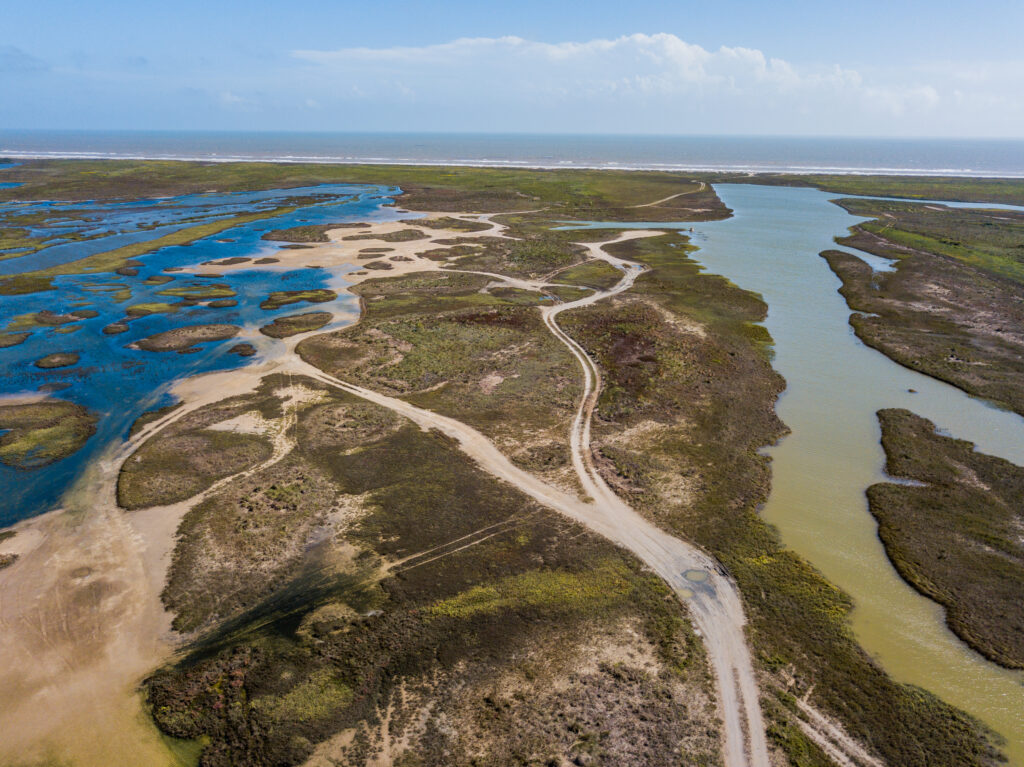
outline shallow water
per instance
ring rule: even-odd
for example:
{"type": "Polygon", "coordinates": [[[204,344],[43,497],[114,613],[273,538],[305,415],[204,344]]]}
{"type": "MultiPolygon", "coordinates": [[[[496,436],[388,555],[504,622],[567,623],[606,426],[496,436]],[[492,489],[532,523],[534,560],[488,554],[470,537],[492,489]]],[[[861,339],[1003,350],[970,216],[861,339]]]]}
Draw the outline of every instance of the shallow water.
{"type": "Polygon", "coordinates": [[[832,239],[860,220],[828,201],[837,196],[813,190],[740,185],[715,185],[722,200],[735,211],[732,219],[694,224],[695,259],[744,288],[761,293],[770,307],[766,325],[775,340],[775,366],[788,382],[777,413],[793,432],[768,451],[772,458],[772,491],[763,513],[766,520],[779,527],[785,544],[803,556],[854,598],[853,627],[860,643],[899,681],[920,685],[982,720],[1005,737],[1012,765],[1024,765],[1024,674],[1001,669],[971,650],[946,628],[941,607],[913,591],[889,564],[867,507],[865,488],[886,478],[876,410],[900,406],[927,417],[951,435],[976,442],[980,450],[1024,465],[1024,419],[964,394],[960,390],[904,368],[858,341],[848,323],[849,309],[837,290],[840,284],[818,252],[835,246],[832,239]]]}
{"type": "MultiPolygon", "coordinates": [[[[28,270],[111,249],[134,239],[148,239],[178,227],[220,217],[276,208],[285,199],[306,198],[294,212],[232,228],[185,246],[165,247],[141,258],[138,276],[103,274],[61,276],[53,280],[57,290],[28,295],[0,297],[0,329],[20,316],[46,309],[63,314],[78,309],[96,310],[99,316],[55,327],[34,329],[24,344],[0,350],[0,396],[33,392],[48,384],[69,385],[52,396],[82,404],[98,415],[97,433],[74,456],[29,472],[0,465],[0,527],[52,509],[86,465],[113,441],[123,439],[132,422],[145,410],[172,402],[167,392],[174,381],[196,373],[241,367],[252,360],[227,352],[230,347],[245,340],[264,353],[280,342],[254,332],[275,317],[307,311],[351,312],[356,298],[346,295],[324,304],[292,304],[269,312],[258,307],[261,300],[274,290],[301,290],[326,287],[344,270],[286,269],[270,265],[229,272],[212,279],[172,273],[174,281],[161,285],[144,285],[144,280],[170,267],[184,267],[237,256],[256,258],[273,255],[281,246],[260,238],[265,231],[303,224],[396,218],[399,214],[385,206],[397,189],[362,185],[324,185],[315,187],[108,203],[0,203],[0,215],[42,211],[56,215],[68,208],[91,219],[68,224],[69,232],[98,228],[110,234],[88,242],[56,245],[34,254],[0,261],[0,274],[28,270]],[[162,289],[212,284],[226,285],[236,293],[237,307],[215,308],[201,304],[130,320],[127,333],[103,335],[105,325],[124,320],[127,305],[155,302],[178,303],[178,298],[158,295],[162,289]],[[244,327],[238,338],[203,345],[190,354],[148,352],[126,347],[140,338],[179,326],[226,322],[244,327]],[[77,351],[81,360],[74,367],[42,371],[32,365],[40,357],[59,351],[77,351]],[[167,224],[153,229],[138,228],[152,223],[167,224]]],[[[210,265],[202,270],[215,273],[218,267],[210,265]]]]}

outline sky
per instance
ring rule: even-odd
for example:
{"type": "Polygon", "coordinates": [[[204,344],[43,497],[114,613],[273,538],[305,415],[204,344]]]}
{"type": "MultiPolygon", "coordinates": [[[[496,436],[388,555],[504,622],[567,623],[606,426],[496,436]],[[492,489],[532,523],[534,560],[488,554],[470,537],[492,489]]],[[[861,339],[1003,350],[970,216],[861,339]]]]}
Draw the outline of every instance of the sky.
{"type": "Polygon", "coordinates": [[[981,137],[1024,138],[1024,2],[919,0],[712,2],[622,0],[483,2],[404,0],[306,0],[300,3],[224,0],[147,3],[106,0],[5,0],[0,27],[0,129],[140,129],[594,133],[981,137]]]}

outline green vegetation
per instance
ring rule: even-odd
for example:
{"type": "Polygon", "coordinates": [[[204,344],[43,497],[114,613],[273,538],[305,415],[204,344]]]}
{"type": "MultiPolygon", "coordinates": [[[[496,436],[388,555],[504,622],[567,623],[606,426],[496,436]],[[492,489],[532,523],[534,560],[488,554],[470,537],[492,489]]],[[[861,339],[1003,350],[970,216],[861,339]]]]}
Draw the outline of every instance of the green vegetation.
{"type": "Polygon", "coordinates": [[[260,328],[260,333],[273,338],[283,338],[319,329],[329,323],[334,316],[328,312],[313,312],[276,318],[273,322],[260,328]]]}
{"type": "Polygon", "coordinates": [[[1020,584],[1024,582],[1024,547],[1020,532],[1020,511],[1024,506],[1024,468],[975,451],[972,443],[936,434],[934,424],[906,410],[883,410],[878,412],[889,475],[920,484],[879,483],[867,489],[871,512],[879,522],[879,535],[895,568],[917,590],[946,607],[948,625],[962,639],[991,660],[1011,668],[1024,668],[1024,609],[1020,597],[1020,584]]]}
{"type": "Polygon", "coordinates": [[[1024,371],[1024,308],[1020,301],[1024,229],[1024,215],[980,210],[955,210],[934,206],[888,202],[842,201],[843,205],[863,215],[878,214],[880,219],[853,227],[850,236],[838,240],[842,244],[895,260],[895,270],[877,273],[861,260],[839,250],[821,253],[843,284],[840,291],[855,312],[849,321],[861,340],[907,367],[948,382],[968,392],[1024,413],[1024,390],[1019,384],[1024,371]]]}
{"type": "Polygon", "coordinates": [[[548,571],[529,571],[506,578],[486,586],[476,586],[430,607],[434,615],[458,618],[469,618],[479,614],[500,612],[514,606],[543,607],[568,611],[592,611],[603,606],[612,606],[632,591],[630,572],[619,560],[600,564],[583,574],[570,572],[548,571]]]}
{"type": "Polygon", "coordinates": [[[235,336],[241,329],[237,326],[228,324],[189,325],[176,328],[146,337],[135,342],[137,347],[146,351],[156,352],[179,351],[192,347],[196,344],[227,340],[235,336]]]}
{"type": "Polygon", "coordinates": [[[560,287],[547,288],[546,292],[562,302],[571,302],[590,295],[594,292],[592,289],[566,286],[560,287]]]}
{"type": "Polygon", "coordinates": [[[286,724],[292,721],[321,720],[328,717],[336,711],[349,705],[353,699],[353,691],[336,677],[334,671],[329,668],[321,668],[311,673],[307,679],[296,685],[282,696],[265,696],[255,699],[253,706],[272,722],[286,724]]]}
{"type": "MultiPolygon", "coordinates": [[[[395,763],[498,764],[719,764],[714,707],[702,650],[672,594],[631,557],[484,473],[446,438],[311,380],[267,379],[259,393],[193,412],[146,442],[122,470],[118,499],[130,508],[185,499],[240,471],[190,510],[182,522],[164,600],[190,641],[181,654],[144,684],[154,717],[165,734],[202,744],[203,765],[300,764],[326,739],[348,729],[356,734],[337,754],[339,763],[367,763],[383,739],[407,749],[395,763]],[[268,419],[283,416],[273,390],[282,385],[308,387],[318,395],[288,415],[296,449],[267,467],[268,442],[252,434],[211,430],[213,424],[255,409],[268,419]]],[[[770,737],[796,765],[821,765],[826,759],[794,726],[793,697],[806,697],[888,765],[990,767],[999,756],[981,725],[926,693],[894,683],[859,647],[848,628],[849,599],[782,545],[756,513],[768,490],[768,461],[759,451],[784,433],[772,407],[783,383],[771,369],[763,301],[722,279],[700,273],[679,234],[615,244],[613,252],[651,266],[628,294],[571,312],[563,323],[599,364],[605,381],[594,426],[595,461],[616,490],[661,526],[696,542],[721,560],[740,585],[749,619],[748,633],[763,677],[770,737]]],[[[304,340],[298,351],[312,365],[473,424],[526,468],[573,490],[564,437],[580,391],[576,362],[542,326],[534,307],[545,298],[527,291],[486,288],[488,277],[442,272],[368,280],[357,287],[365,313],[358,326],[304,340]]],[[[16,169],[32,195],[69,198],[277,187],[331,181],[383,181],[405,189],[401,205],[426,210],[503,212],[546,208],[542,213],[505,216],[517,240],[453,238],[457,268],[540,276],[578,264],[585,253],[571,243],[611,234],[547,231],[553,221],[575,218],[693,220],[727,215],[713,190],[674,174],[248,164],[39,162],[16,169]],[[632,208],[683,192],[682,196],[652,207],[632,208]]],[[[265,302],[272,308],[310,299],[277,291],[265,302]]],[[[0,282],[0,293],[33,286],[16,279],[0,282]]],[[[581,294],[569,284],[555,295],[581,294]]]]}
{"type": "Polygon", "coordinates": [[[712,173],[689,175],[705,179],[710,183],[738,183],[806,187],[815,187],[828,192],[868,196],[897,197],[926,200],[945,200],[967,202],[983,202],[1024,205],[1024,180],[1017,178],[990,179],[986,178],[901,176],[803,174],[798,175],[776,174],[742,174],[712,173]]]}
{"type": "Polygon", "coordinates": [[[45,229],[50,224],[64,224],[77,219],[48,217],[47,214],[0,215],[0,261],[31,255],[53,244],[71,242],[82,242],[106,236],[105,232],[88,235],[78,232],[50,232],[45,229]],[[21,225],[31,225],[42,229],[41,233],[35,234],[21,225]]]}
{"type": "MultiPolygon", "coordinates": [[[[252,467],[269,458],[273,448],[264,436],[242,432],[213,430],[211,426],[250,411],[273,410],[277,401],[264,394],[231,398],[188,414],[149,439],[123,464],[118,478],[117,497],[119,505],[130,510],[170,504],[190,498],[208,488],[217,480],[252,467]]],[[[135,434],[145,425],[173,411],[178,404],[145,414],[138,419],[131,432],[135,434]]]]}
{"type": "Polygon", "coordinates": [[[406,224],[434,229],[439,229],[460,231],[467,232],[477,232],[486,230],[491,228],[491,225],[485,222],[461,219],[448,216],[440,216],[442,217],[430,218],[407,219],[400,222],[406,224]]]}
{"type": "Polygon", "coordinates": [[[623,275],[621,271],[604,261],[594,260],[570,268],[559,273],[552,281],[565,284],[589,287],[603,290],[611,288],[621,280],[623,275]]]}
{"type": "Polygon", "coordinates": [[[258,350],[250,343],[239,343],[228,349],[228,353],[236,354],[241,357],[247,357],[254,356],[258,350]]]}
{"type": "Polygon", "coordinates": [[[381,234],[372,233],[368,234],[349,235],[340,238],[345,241],[372,240],[380,240],[393,243],[404,242],[428,239],[428,235],[416,229],[405,229],[381,234]]]}
{"type": "Polygon", "coordinates": [[[78,363],[79,359],[79,354],[74,352],[63,352],[61,353],[53,353],[45,356],[39,359],[34,362],[35,367],[42,369],[52,369],[72,366],[78,363]]]}
{"type": "MultiPolygon", "coordinates": [[[[634,289],[611,301],[572,311],[562,323],[589,351],[605,373],[605,386],[599,401],[593,433],[600,468],[613,487],[660,526],[699,544],[723,562],[741,589],[749,621],[749,636],[759,665],[781,692],[798,698],[808,694],[810,703],[842,723],[848,732],[889,765],[992,765],[999,756],[989,734],[974,720],[923,691],[895,683],[858,645],[849,628],[850,600],[799,557],[782,547],[775,531],[757,516],[769,485],[768,462],[759,450],[784,432],[772,409],[783,382],[769,367],[770,339],[759,322],[767,309],[761,300],[717,276],[701,274],[699,266],[688,258],[677,234],[609,245],[615,255],[643,262],[653,268],[638,279],[634,289]]],[[[784,706],[765,706],[773,741],[787,749],[792,763],[820,764],[820,754],[792,729],[793,716],[784,706]]]]}
{"type": "Polygon", "coordinates": [[[295,243],[328,242],[329,238],[326,233],[333,229],[358,227],[363,228],[363,224],[340,223],[328,224],[303,225],[284,229],[276,229],[264,233],[261,238],[266,240],[295,243]]]}
{"type": "Polygon", "coordinates": [[[88,274],[114,271],[125,266],[127,262],[163,247],[188,244],[240,225],[293,212],[296,206],[282,206],[275,209],[236,216],[186,227],[150,240],[123,246],[110,251],[90,255],[68,263],[0,280],[0,293],[10,294],[14,292],[25,293],[48,289],[52,284],[51,279],[56,276],[70,274],[88,274]]]}
{"type": "Polygon", "coordinates": [[[0,295],[21,295],[48,291],[56,289],[50,278],[36,274],[18,274],[0,280],[0,295]]]}
{"type": "Polygon", "coordinates": [[[6,327],[6,331],[15,331],[32,330],[63,325],[75,322],[82,318],[77,316],[57,314],[48,310],[37,311],[14,316],[6,327]]]}
{"type": "Polygon", "coordinates": [[[158,295],[181,298],[192,301],[203,301],[213,299],[231,298],[238,294],[225,283],[208,283],[183,286],[177,286],[158,291],[158,295]]]}
{"type": "Polygon", "coordinates": [[[298,378],[291,384],[318,389],[325,397],[298,412],[297,447],[285,460],[226,486],[188,513],[184,521],[166,596],[179,625],[202,631],[191,652],[145,682],[157,725],[176,738],[209,738],[201,758],[204,765],[300,764],[327,737],[351,727],[362,732],[335,756],[342,764],[364,764],[379,747],[379,722],[385,711],[391,740],[405,743],[404,761],[458,765],[599,760],[619,764],[676,765],[681,752],[694,764],[717,764],[717,737],[707,671],[699,643],[664,586],[621,551],[533,503],[528,497],[486,475],[444,437],[423,431],[380,408],[298,378]],[[479,594],[499,597],[482,604],[479,594]]]}
{"type": "Polygon", "coordinates": [[[0,333],[0,348],[7,348],[19,345],[25,341],[31,334],[27,332],[23,332],[19,333],[0,333]]]}
{"type": "Polygon", "coordinates": [[[406,397],[412,402],[469,423],[491,437],[515,462],[552,480],[573,481],[565,438],[579,392],[576,364],[568,350],[548,332],[534,307],[544,300],[541,293],[498,288],[481,293],[489,277],[451,272],[429,272],[366,281],[352,289],[361,297],[365,312],[357,325],[304,340],[296,348],[302,358],[328,372],[390,394],[406,397]]]}
{"type": "MultiPolygon", "coordinates": [[[[936,205],[878,200],[843,199],[837,202],[852,214],[875,218],[853,228],[853,232],[867,232],[882,241],[877,246],[888,250],[878,255],[899,258],[921,251],[955,260],[1024,285],[1024,213],[997,209],[967,209],[936,205]]],[[[840,243],[859,247],[860,241],[855,244],[841,239],[840,243]]]]}
{"type": "Polygon", "coordinates": [[[55,462],[76,453],[95,432],[96,417],[83,407],[67,401],[55,399],[45,399],[37,402],[0,405],[0,462],[18,469],[35,469],[55,462]]]}
{"type": "Polygon", "coordinates": [[[459,238],[449,241],[441,241],[441,244],[476,245],[476,251],[456,259],[455,264],[460,269],[495,272],[520,277],[538,277],[581,261],[585,252],[582,247],[571,244],[569,236],[564,233],[538,231],[531,227],[517,225],[512,231],[512,235],[524,238],[512,240],[486,237],[474,238],[459,238]]]}
{"type": "Polygon", "coordinates": [[[313,289],[309,290],[287,291],[273,291],[259,306],[265,310],[275,310],[287,305],[304,302],[315,303],[322,303],[332,301],[337,298],[337,293],[328,289],[313,289]]]}
{"type": "Polygon", "coordinates": [[[726,210],[712,189],[677,174],[664,172],[539,170],[408,166],[241,163],[214,163],[149,161],[30,160],[5,172],[5,178],[25,184],[17,189],[0,190],[0,200],[21,197],[68,200],[157,197],[210,191],[238,191],[307,186],[322,183],[363,183],[397,185],[403,189],[402,206],[419,210],[463,212],[502,212],[547,207],[559,217],[591,219],[600,217],[610,220],[705,220],[725,217],[726,210]],[[630,208],[685,192],[682,196],[658,207],[630,208]]]}

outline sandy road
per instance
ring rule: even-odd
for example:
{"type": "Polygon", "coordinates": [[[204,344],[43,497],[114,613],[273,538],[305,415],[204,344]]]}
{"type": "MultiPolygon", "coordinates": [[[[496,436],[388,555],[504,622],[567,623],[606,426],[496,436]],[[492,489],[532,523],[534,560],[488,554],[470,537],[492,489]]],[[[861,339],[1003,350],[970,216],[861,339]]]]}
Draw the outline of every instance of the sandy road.
{"type": "MultiPolygon", "coordinates": [[[[769,767],[756,681],[744,637],[742,605],[735,587],[708,555],[652,525],[613,493],[594,468],[590,451],[590,420],[600,383],[599,372],[584,351],[556,323],[557,314],[627,291],[642,271],[639,265],[610,256],[600,243],[586,243],[591,255],[624,270],[617,286],[578,301],[542,309],[546,327],[568,347],[583,369],[585,391],[569,434],[573,461],[589,503],[547,484],[512,464],[483,434],[460,422],[333,377],[295,357],[293,337],[274,357],[239,371],[195,377],[174,387],[188,404],[149,425],[135,438],[104,456],[68,506],[83,511],[39,520],[43,542],[5,573],[5,592],[0,595],[0,680],[0,722],[9,736],[0,751],[32,757],[37,743],[49,741],[54,756],[74,755],[77,764],[106,765],[114,752],[128,764],[162,765],[168,759],[151,724],[141,722],[133,689],[140,677],[166,657],[169,619],[158,599],[177,521],[194,498],[172,513],[123,515],[113,498],[118,467],[139,444],[199,406],[250,390],[271,372],[302,374],[393,410],[426,429],[436,429],[454,439],[484,470],[635,554],[670,585],[689,608],[706,646],[716,679],[723,729],[726,767],[769,767]]],[[[289,447],[283,433],[275,442],[274,459],[289,447]]],[[[657,234],[632,230],[610,242],[657,234]]]]}
{"type": "Polygon", "coordinates": [[[489,473],[519,488],[529,496],[631,551],[668,583],[689,608],[698,630],[702,634],[716,679],[720,711],[724,725],[724,759],[726,767],[768,767],[769,759],[755,676],[744,634],[745,619],[736,585],[724,575],[716,561],[695,547],[670,535],[646,520],[614,493],[593,466],[590,450],[590,421],[600,382],[598,371],[583,349],[557,326],[556,316],[563,311],[587,305],[629,289],[643,270],[641,265],[615,258],[603,250],[604,244],[660,234],[658,231],[629,231],[608,242],[583,244],[593,255],[624,271],[622,279],[613,288],[570,303],[542,308],[545,324],[570,350],[583,369],[584,393],[571,428],[570,441],[573,464],[591,502],[585,502],[547,484],[511,463],[483,434],[457,420],[422,409],[404,401],[335,378],[300,360],[290,362],[291,371],[300,373],[397,412],[426,429],[435,429],[456,440],[461,449],[489,473]]]}
{"type": "Polygon", "coordinates": [[[576,301],[542,309],[545,324],[570,350],[580,364],[584,375],[584,392],[571,428],[570,443],[573,464],[583,486],[603,516],[610,517],[617,535],[613,539],[630,549],[665,580],[689,607],[694,620],[703,637],[715,674],[719,702],[724,725],[724,760],[727,767],[746,765],[766,767],[769,763],[765,731],[759,703],[759,692],[743,630],[745,619],[736,585],[723,575],[717,562],[692,545],[671,536],[647,522],[612,491],[593,464],[590,446],[590,430],[593,411],[600,388],[600,373],[584,350],[557,325],[556,317],[563,311],[588,305],[629,289],[642,272],[641,265],[615,258],[603,250],[605,244],[658,234],[662,232],[633,230],[605,243],[586,243],[591,257],[603,260],[624,271],[623,278],[611,289],[576,301]]]}
{"type": "Polygon", "coordinates": [[[633,208],[638,208],[653,207],[677,198],[702,191],[706,188],[706,184],[703,182],[699,182],[699,187],[695,189],[671,195],[667,197],[651,202],[630,206],[633,208]]]}

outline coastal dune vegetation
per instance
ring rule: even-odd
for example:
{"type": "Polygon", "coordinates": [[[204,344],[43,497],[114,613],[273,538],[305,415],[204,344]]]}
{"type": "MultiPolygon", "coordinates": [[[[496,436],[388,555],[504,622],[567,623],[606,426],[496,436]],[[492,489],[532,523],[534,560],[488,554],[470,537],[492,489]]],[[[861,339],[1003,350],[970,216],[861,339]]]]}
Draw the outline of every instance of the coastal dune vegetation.
{"type": "MultiPolygon", "coordinates": [[[[721,715],[708,653],[683,602],[637,558],[485,471],[451,438],[330,383],[339,380],[469,424],[521,468],[571,496],[583,494],[567,438],[582,394],[579,364],[538,311],[618,286],[624,270],[591,258],[586,244],[615,237],[617,231],[559,231],[568,220],[693,222],[729,216],[706,176],[636,172],[149,162],[31,161],[5,172],[25,185],[0,196],[60,199],[130,198],[351,182],[401,188],[403,227],[383,235],[344,224],[273,230],[267,239],[301,245],[295,257],[377,241],[429,251],[423,270],[401,271],[381,246],[353,256],[361,267],[392,266],[353,278],[361,309],[358,323],[320,333],[332,313],[300,310],[262,325],[262,344],[308,332],[286,364],[236,371],[252,390],[154,411],[137,420],[116,478],[116,502],[129,523],[164,515],[176,524],[160,599],[173,624],[176,650],[140,682],[148,714],[174,748],[198,765],[523,764],[722,765],[721,715]],[[439,243],[418,228],[453,232],[439,243]]],[[[773,763],[815,767],[835,764],[992,767],[1000,762],[997,736],[946,701],[895,681],[858,644],[849,624],[850,598],[789,549],[757,514],[770,489],[770,462],[761,451],[787,433],[773,406],[786,384],[771,367],[772,340],[762,324],[768,308],[760,297],[700,268],[686,235],[667,226],[665,233],[605,245],[607,254],[643,268],[631,288],[559,314],[562,329],[584,349],[601,376],[587,458],[617,495],[658,527],[710,553],[740,589],[773,763]],[[852,752],[837,747],[836,730],[854,744],[852,752]]],[[[27,462],[63,454],[91,434],[87,411],[49,397],[38,405],[0,406],[0,459],[27,462]]],[[[908,418],[887,426],[893,474],[925,481],[934,461],[962,461],[962,450],[908,418]]],[[[954,608],[965,596],[918,561],[938,544],[917,518],[889,537],[921,589],[954,608]]],[[[141,349],[170,351],[235,337],[240,327],[228,323],[182,327],[138,341],[141,349]]],[[[880,519],[908,519],[925,489],[875,487],[871,507],[880,519]]],[[[141,245],[63,265],[60,272],[115,270],[151,252],[141,245]]],[[[1013,644],[970,610],[954,619],[1002,658],[1016,658],[1013,644]]],[[[334,301],[335,289],[272,291],[260,304],[264,310],[334,301]]],[[[23,293],[51,285],[49,272],[4,277],[0,291],[23,293]]],[[[833,256],[847,291],[869,306],[859,267],[833,256]]],[[[967,586],[1007,612],[1013,608],[977,574],[967,586]]],[[[224,289],[165,288],[168,297],[208,299],[224,289]]],[[[944,492],[977,500],[965,469],[944,492]]],[[[980,540],[1007,519],[986,505],[980,540]]],[[[886,191],[923,194],[933,186],[894,180],[886,191]]],[[[1011,274],[948,256],[996,281],[1011,274]]],[[[998,184],[963,193],[1014,195],[1015,186],[998,184]]]]}

